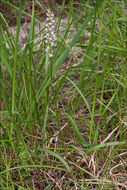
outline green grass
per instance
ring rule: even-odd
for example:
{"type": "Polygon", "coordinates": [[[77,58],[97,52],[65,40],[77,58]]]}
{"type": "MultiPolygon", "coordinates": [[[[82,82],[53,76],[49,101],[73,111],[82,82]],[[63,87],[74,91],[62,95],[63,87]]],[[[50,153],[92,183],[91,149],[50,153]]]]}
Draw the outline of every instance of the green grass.
{"type": "Polygon", "coordinates": [[[48,53],[45,53],[46,46],[44,39],[38,38],[35,34],[36,24],[43,25],[39,32],[38,36],[43,36],[45,25],[41,18],[37,14],[36,5],[40,8],[45,15],[46,9],[37,1],[32,7],[32,14],[26,12],[24,1],[21,1],[19,7],[14,6],[11,1],[1,1],[14,11],[18,11],[18,14],[15,34],[11,33],[11,28],[1,12],[0,17],[1,24],[0,29],[0,116],[0,188],[11,190],[22,189],[26,190],[39,189],[43,189],[47,190],[54,189],[82,189],[103,189],[107,190],[112,189],[127,189],[127,179],[126,175],[127,169],[127,94],[127,37],[126,7],[124,1],[109,1],[105,0],[101,1],[71,1],[67,4],[63,0],[63,4],[52,7],[52,11],[59,10],[55,18],[57,21],[56,27],[57,43],[53,50],[53,57],[49,57],[48,53]],[[25,47],[21,47],[19,41],[22,26],[21,21],[24,14],[31,18],[30,28],[26,37],[25,47]]]}

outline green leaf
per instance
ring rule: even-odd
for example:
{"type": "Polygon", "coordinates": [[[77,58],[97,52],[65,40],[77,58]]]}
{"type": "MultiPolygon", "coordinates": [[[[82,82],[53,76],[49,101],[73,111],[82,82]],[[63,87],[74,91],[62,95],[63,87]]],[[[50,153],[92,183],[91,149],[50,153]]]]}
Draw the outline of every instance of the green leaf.
{"type": "Polygon", "coordinates": [[[118,21],[127,22],[127,17],[120,17],[116,20],[118,21]]]}
{"type": "Polygon", "coordinates": [[[127,143],[123,142],[110,142],[108,143],[103,143],[91,148],[92,149],[90,149],[86,152],[89,153],[93,151],[95,151],[101,148],[112,146],[119,146],[127,144],[127,143]]]}
{"type": "Polygon", "coordinates": [[[127,86],[114,76],[112,74],[112,76],[117,83],[124,88],[127,88],[127,86]]]}
{"type": "Polygon", "coordinates": [[[72,80],[67,77],[67,78],[73,85],[77,90],[83,99],[89,111],[89,112],[91,116],[91,111],[90,106],[87,100],[80,90],[72,80]]]}
{"type": "Polygon", "coordinates": [[[69,173],[71,172],[70,168],[66,161],[60,156],[58,154],[46,149],[44,149],[42,150],[53,156],[54,157],[55,157],[62,162],[67,169],[69,173]]]}
{"type": "MultiPolygon", "coordinates": [[[[85,145],[86,144],[84,139],[82,135],[80,133],[77,125],[73,119],[69,114],[65,112],[66,115],[71,123],[74,130],[75,135],[77,136],[78,140],[81,145],[85,145]]],[[[87,145],[88,145],[88,144],[87,143],[87,145]]]]}
{"type": "Polygon", "coordinates": [[[44,190],[51,190],[54,185],[52,184],[51,184],[47,186],[44,190]]]}
{"type": "Polygon", "coordinates": [[[1,50],[0,55],[2,62],[2,64],[4,64],[11,77],[12,77],[12,69],[9,59],[8,49],[7,51],[5,44],[3,43],[4,41],[3,33],[2,32],[2,26],[0,26],[0,52],[1,50]]]}

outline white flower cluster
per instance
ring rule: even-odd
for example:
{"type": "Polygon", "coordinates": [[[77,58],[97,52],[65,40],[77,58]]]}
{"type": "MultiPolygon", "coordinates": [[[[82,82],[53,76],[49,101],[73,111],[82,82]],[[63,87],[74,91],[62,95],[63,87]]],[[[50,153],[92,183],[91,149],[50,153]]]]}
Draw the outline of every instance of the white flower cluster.
{"type": "Polygon", "coordinates": [[[47,16],[46,20],[45,35],[45,39],[46,47],[45,51],[49,54],[49,57],[53,57],[53,47],[55,44],[56,40],[55,29],[55,25],[56,21],[54,19],[54,15],[48,8],[46,15],[47,16]]]}

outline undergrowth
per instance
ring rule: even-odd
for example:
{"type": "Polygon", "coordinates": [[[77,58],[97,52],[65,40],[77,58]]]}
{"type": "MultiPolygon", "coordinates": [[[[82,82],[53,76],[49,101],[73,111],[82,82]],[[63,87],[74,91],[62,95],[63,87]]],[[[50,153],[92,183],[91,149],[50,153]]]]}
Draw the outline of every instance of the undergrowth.
{"type": "Polygon", "coordinates": [[[43,189],[47,190],[54,189],[68,190],[73,189],[106,189],[127,189],[127,150],[127,86],[127,65],[126,60],[127,56],[127,39],[126,6],[124,1],[83,1],[85,0],[75,1],[71,0],[67,5],[64,0],[63,2],[46,10],[38,0],[33,1],[31,14],[26,13],[25,1],[21,0],[19,8],[10,1],[1,0],[1,2],[12,9],[18,11],[17,22],[15,29],[15,33],[11,31],[10,25],[1,12],[0,17],[1,24],[0,29],[0,117],[0,188],[9,190],[24,189],[43,189]],[[22,15],[27,15],[30,20],[30,27],[26,35],[24,45],[21,45],[19,40],[21,35],[22,21],[22,15]],[[37,14],[35,3],[38,5],[43,15],[43,20],[37,14]],[[35,34],[37,24],[40,28],[38,35],[35,34]],[[46,13],[48,17],[45,23],[46,13]]]}

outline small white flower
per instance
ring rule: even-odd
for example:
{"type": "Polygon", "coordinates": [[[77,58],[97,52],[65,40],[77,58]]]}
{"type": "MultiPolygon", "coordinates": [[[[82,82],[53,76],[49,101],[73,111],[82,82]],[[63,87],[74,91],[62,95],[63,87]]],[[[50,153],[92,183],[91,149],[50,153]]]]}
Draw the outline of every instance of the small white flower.
{"type": "Polygon", "coordinates": [[[52,36],[55,36],[54,31],[51,32],[52,36]]]}
{"type": "Polygon", "coordinates": [[[47,17],[50,17],[51,16],[51,12],[48,10],[46,14],[47,17]]]}
{"type": "Polygon", "coordinates": [[[55,41],[56,39],[56,37],[54,33],[52,36],[55,41]]]}
{"type": "Polygon", "coordinates": [[[52,17],[50,17],[50,21],[53,22],[54,22],[54,18],[52,17]]]}
{"type": "Polygon", "coordinates": [[[53,57],[53,54],[49,54],[49,57],[53,57]]]}
{"type": "Polygon", "coordinates": [[[47,46],[46,50],[47,52],[50,48],[51,47],[47,46]]]}
{"type": "Polygon", "coordinates": [[[54,29],[56,27],[54,25],[50,28],[54,29]]]}
{"type": "Polygon", "coordinates": [[[54,23],[56,23],[56,21],[54,20],[51,21],[54,23]]]}

